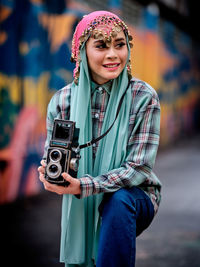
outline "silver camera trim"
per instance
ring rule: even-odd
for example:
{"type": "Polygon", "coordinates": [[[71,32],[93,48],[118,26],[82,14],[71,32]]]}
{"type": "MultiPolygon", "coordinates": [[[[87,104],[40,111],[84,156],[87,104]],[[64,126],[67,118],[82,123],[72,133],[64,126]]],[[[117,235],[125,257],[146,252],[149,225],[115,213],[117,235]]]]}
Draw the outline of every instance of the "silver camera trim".
{"type": "Polygon", "coordinates": [[[46,172],[49,178],[53,179],[57,178],[61,175],[62,171],[62,166],[58,163],[54,161],[50,161],[47,166],[46,168],[46,172]],[[57,166],[58,170],[56,173],[52,173],[49,169],[51,165],[52,166],[53,165],[57,166]]]}
{"type": "Polygon", "coordinates": [[[52,149],[49,155],[50,161],[55,162],[55,163],[60,161],[62,157],[62,154],[60,150],[58,149],[52,149]],[[54,160],[52,157],[52,153],[55,152],[55,151],[59,153],[59,155],[58,159],[54,160]]]}

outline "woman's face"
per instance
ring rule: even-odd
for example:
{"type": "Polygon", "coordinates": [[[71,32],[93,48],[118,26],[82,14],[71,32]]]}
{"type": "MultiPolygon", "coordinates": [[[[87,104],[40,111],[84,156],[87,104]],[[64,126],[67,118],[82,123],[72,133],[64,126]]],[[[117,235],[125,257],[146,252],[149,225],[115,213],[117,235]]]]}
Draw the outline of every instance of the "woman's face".
{"type": "Polygon", "coordinates": [[[86,50],[88,62],[93,81],[99,84],[104,84],[110,80],[118,77],[124,68],[126,64],[128,55],[128,51],[126,39],[125,35],[123,31],[122,31],[117,34],[117,36],[112,38],[109,46],[102,40],[91,38],[87,41],[86,46],[86,50]]]}

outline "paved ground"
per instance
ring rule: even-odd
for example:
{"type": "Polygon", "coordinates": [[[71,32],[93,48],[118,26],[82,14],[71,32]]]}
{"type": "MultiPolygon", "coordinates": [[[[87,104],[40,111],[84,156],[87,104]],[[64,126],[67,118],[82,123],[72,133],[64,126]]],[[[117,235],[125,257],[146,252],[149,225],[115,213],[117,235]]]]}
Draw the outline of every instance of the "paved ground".
{"type": "Polygon", "coordinates": [[[137,262],[136,267],[200,267],[200,137],[184,143],[159,154],[156,162],[155,171],[162,181],[163,185],[163,197],[159,212],[149,229],[140,236],[137,241],[137,262]]]}
{"type": "MultiPolygon", "coordinates": [[[[137,241],[137,258],[136,267],[200,267],[200,137],[190,140],[167,150],[159,153],[155,169],[163,184],[163,198],[160,210],[150,228],[139,237],[137,241]]],[[[10,205],[0,206],[0,238],[1,242],[0,259],[0,267],[18,266],[35,267],[64,267],[58,262],[59,254],[60,218],[61,197],[45,192],[33,198],[22,200],[10,205]]]]}

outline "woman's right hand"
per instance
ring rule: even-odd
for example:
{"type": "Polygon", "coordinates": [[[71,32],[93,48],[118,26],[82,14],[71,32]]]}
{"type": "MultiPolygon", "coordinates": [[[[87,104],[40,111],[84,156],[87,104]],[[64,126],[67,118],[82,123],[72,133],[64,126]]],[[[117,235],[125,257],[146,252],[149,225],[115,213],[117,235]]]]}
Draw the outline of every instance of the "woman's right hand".
{"type": "Polygon", "coordinates": [[[79,195],[81,194],[80,182],[79,179],[75,178],[74,178],[67,173],[66,172],[62,173],[63,178],[70,184],[66,187],[67,186],[60,186],[56,184],[52,184],[47,181],[44,176],[45,173],[46,161],[44,160],[41,161],[41,166],[38,168],[39,176],[40,181],[43,183],[45,190],[56,193],[60,195],[66,194],[79,195]]]}
{"type": "Polygon", "coordinates": [[[46,165],[46,161],[45,160],[41,160],[40,164],[41,162],[41,166],[38,167],[39,177],[40,181],[43,182],[44,181],[44,177],[46,165]]]}

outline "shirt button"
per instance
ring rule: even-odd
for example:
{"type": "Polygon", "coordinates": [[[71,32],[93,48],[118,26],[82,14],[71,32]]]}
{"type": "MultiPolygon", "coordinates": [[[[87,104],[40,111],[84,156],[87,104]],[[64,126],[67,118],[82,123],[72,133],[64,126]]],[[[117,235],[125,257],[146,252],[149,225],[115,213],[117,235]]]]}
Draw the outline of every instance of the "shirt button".
{"type": "Polygon", "coordinates": [[[97,119],[99,118],[99,114],[97,112],[95,115],[96,120],[97,119]]]}
{"type": "Polygon", "coordinates": [[[103,89],[104,88],[100,87],[98,89],[101,94],[103,90],[103,89]]]}

